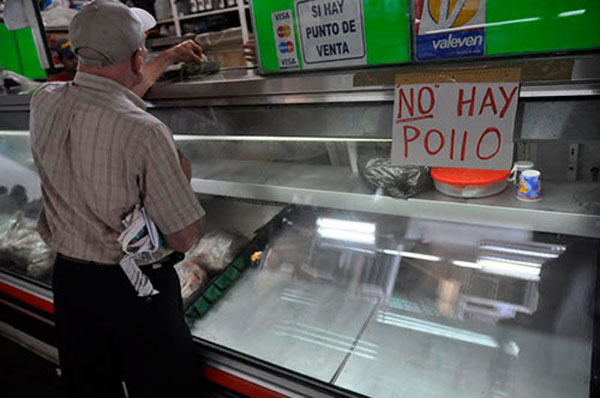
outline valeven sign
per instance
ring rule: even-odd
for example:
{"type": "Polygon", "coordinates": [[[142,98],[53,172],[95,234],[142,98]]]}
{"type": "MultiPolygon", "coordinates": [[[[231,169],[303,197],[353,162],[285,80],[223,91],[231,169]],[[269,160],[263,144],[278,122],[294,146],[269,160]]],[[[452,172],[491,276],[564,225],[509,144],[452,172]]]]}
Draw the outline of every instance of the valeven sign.
{"type": "Polygon", "coordinates": [[[513,155],[513,135],[519,88],[519,70],[508,69],[489,71],[458,72],[453,74],[441,73],[429,75],[418,75],[398,76],[396,84],[394,109],[392,159],[394,164],[440,166],[486,169],[510,169],[513,155]]]}

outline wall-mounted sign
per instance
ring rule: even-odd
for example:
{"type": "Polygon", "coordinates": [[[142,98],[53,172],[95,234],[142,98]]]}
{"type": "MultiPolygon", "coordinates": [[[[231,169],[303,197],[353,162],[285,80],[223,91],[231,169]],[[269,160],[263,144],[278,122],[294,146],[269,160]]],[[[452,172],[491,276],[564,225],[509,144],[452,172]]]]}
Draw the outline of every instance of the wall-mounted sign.
{"type": "Polygon", "coordinates": [[[275,41],[275,45],[279,63],[279,67],[282,69],[295,69],[300,67],[298,60],[292,15],[292,9],[273,12],[272,15],[272,21],[275,41]]]}
{"type": "Polygon", "coordinates": [[[600,29],[597,22],[600,17],[600,0],[545,0],[543,8],[536,1],[510,0],[495,1],[483,0],[413,0],[414,29],[413,33],[414,55],[415,60],[424,60],[488,56],[492,55],[521,54],[529,52],[548,52],[560,50],[571,50],[600,47],[600,29]]]}
{"type": "Polygon", "coordinates": [[[410,45],[410,33],[409,0],[382,1],[378,0],[252,0],[251,5],[261,71],[270,72],[369,65],[379,65],[409,62],[411,58],[410,45]]]}
{"type": "Polygon", "coordinates": [[[327,66],[338,66],[361,65],[366,64],[366,47],[362,4],[362,0],[296,0],[296,5],[297,24],[301,43],[302,57],[305,69],[327,66]]]}
{"type": "Polygon", "coordinates": [[[395,93],[393,129],[392,162],[399,165],[416,165],[439,166],[485,169],[510,169],[512,163],[514,126],[519,93],[520,70],[512,68],[508,69],[478,70],[401,75],[397,76],[395,93]]]}
{"type": "Polygon", "coordinates": [[[484,55],[485,45],[486,0],[415,0],[414,4],[415,10],[415,56],[419,60],[473,56],[484,55]]]}
{"type": "Polygon", "coordinates": [[[386,65],[429,60],[510,55],[563,51],[600,49],[600,0],[543,0],[543,8],[538,1],[514,0],[423,0],[349,0],[251,0],[252,15],[258,49],[260,69],[264,72],[294,71],[307,69],[386,65]],[[412,14],[414,28],[411,32],[410,15],[412,14]]]}

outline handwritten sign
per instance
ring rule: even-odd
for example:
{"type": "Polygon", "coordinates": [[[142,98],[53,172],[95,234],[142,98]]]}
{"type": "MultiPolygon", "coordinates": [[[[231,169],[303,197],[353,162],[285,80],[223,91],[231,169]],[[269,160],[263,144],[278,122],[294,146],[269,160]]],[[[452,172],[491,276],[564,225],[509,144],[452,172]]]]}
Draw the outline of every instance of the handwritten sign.
{"type": "Polygon", "coordinates": [[[501,69],[452,72],[443,72],[397,76],[396,82],[393,129],[392,162],[399,165],[420,165],[488,169],[510,169],[513,155],[513,135],[519,91],[520,69],[501,69]]]}
{"type": "Polygon", "coordinates": [[[302,57],[305,69],[333,66],[361,65],[366,63],[366,51],[362,3],[362,0],[296,0],[295,4],[298,28],[302,52],[302,57]]]}
{"type": "Polygon", "coordinates": [[[274,32],[275,44],[279,65],[281,69],[299,68],[299,64],[297,54],[296,44],[292,16],[292,10],[284,10],[271,13],[274,32]]]}

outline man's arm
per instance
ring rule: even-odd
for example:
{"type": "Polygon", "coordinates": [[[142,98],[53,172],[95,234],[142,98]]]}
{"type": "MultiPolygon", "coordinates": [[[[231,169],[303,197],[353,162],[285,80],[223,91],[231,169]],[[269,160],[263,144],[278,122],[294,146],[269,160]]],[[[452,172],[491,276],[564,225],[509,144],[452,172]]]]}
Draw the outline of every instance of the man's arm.
{"type": "MultiPolygon", "coordinates": [[[[202,218],[194,223],[174,233],[166,235],[165,239],[167,246],[179,252],[186,252],[194,246],[203,234],[203,228],[202,218]]],[[[188,181],[191,181],[191,165],[188,159],[183,155],[179,149],[177,149],[180,165],[188,181]]]]}
{"type": "Polygon", "coordinates": [[[186,252],[194,246],[202,235],[202,221],[201,219],[175,233],[165,235],[165,239],[167,246],[176,251],[184,253],[186,252]]]}
{"type": "Polygon", "coordinates": [[[197,242],[201,235],[202,218],[205,213],[190,185],[191,168],[189,163],[181,153],[176,153],[171,133],[166,126],[161,124],[149,129],[145,130],[140,153],[142,176],[140,185],[141,189],[140,193],[141,199],[151,219],[155,222],[165,239],[166,246],[181,252],[187,251],[197,242]]]}
{"type": "Polygon", "coordinates": [[[194,61],[192,62],[202,63],[202,48],[193,40],[188,40],[164,51],[154,58],[144,66],[144,81],[131,90],[142,98],[147,92],[170,65],[181,62],[194,61]]]}
{"type": "Polygon", "coordinates": [[[181,152],[178,148],[177,152],[182,170],[187,178],[188,182],[191,182],[192,171],[190,162],[189,161],[181,152]]]}

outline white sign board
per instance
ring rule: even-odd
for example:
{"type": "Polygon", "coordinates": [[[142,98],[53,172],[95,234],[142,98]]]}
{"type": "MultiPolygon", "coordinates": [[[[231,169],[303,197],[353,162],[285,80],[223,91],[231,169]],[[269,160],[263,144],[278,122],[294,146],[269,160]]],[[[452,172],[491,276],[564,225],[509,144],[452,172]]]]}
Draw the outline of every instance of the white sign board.
{"type": "Polygon", "coordinates": [[[358,65],[366,64],[366,46],[365,42],[362,0],[296,0],[295,4],[297,24],[301,45],[301,51],[304,69],[358,65]]]}
{"type": "Polygon", "coordinates": [[[272,23],[274,31],[275,45],[278,57],[279,67],[282,69],[290,69],[299,67],[297,53],[295,36],[293,27],[292,10],[284,10],[272,13],[272,23]]]}
{"type": "Polygon", "coordinates": [[[454,75],[443,73],[431,74],[431,82],[427,82],[427,75],[419,75],[415,80],[408,76],[398,76],[395,93],[393,129],[392,162],[397,165],[417,165],[506,170],[511,169],[513,154],[513,135],[519,92],[519,71],[512,69],[489,71],[460,72],[454,75]]]}

